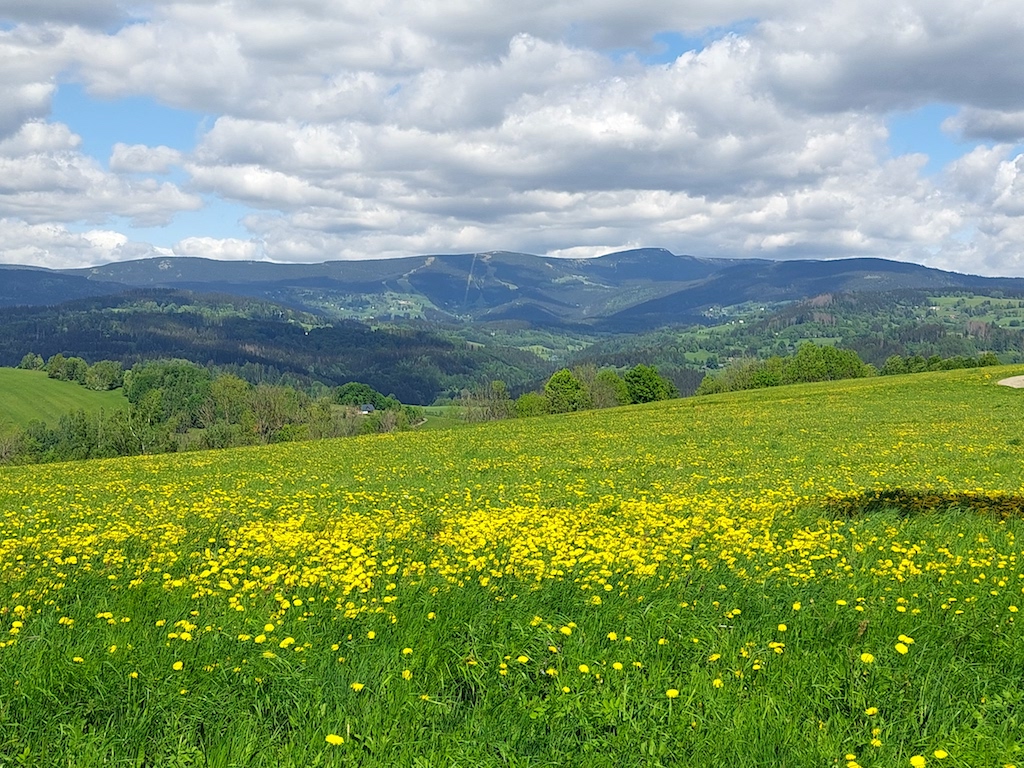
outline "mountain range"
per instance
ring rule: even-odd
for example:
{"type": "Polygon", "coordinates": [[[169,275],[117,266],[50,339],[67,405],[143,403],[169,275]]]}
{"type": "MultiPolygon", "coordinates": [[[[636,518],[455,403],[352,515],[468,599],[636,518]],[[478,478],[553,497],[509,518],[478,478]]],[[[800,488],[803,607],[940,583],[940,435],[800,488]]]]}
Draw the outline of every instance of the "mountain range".
{"type": "Polygon", "coordinates": [[[0,306],[49,305],[81,298],[116,295],[138,288],[164,288],[255,297],[330,318],[365,320],[413,318],[451,322],[502,322],[541,328],[585,328],[600,332],[631,332],[672,324],[705,322],[704,313],[711,307],[733,306],[747,302],[778,302],[804,299],[825,293],[912,290],[964,290],[1024,294],[1024,278],[991,278],[944,271],[914,264],[874,258],[780,261],[757,259],[712,259],[676,254],[656,247],[617,252],[591,259],[563,259],[503,251],[469,254],[428,255],[386,260],[332,261],[316,264],[220,261],[186,257],[151,258],[80,269],[57,270],[14,266],[0,267],[0,306]]]}

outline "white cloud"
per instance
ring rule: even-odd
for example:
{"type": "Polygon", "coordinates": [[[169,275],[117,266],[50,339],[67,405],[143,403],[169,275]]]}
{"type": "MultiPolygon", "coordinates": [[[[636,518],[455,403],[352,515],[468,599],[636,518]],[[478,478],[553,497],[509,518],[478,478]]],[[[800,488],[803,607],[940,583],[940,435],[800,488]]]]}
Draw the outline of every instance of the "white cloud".
{"type": "MultiPolygon", "coordinates": [[[[629,4],[611,0],[425,0],[421,3],[318,0],[161,0],[141,10],[109,1],[86,7],[65,0],[14,1],[8,14],[16,26],[0,34],[0,57],[12,70],[0,88],[0,216],[32,226],[86,221],[105,227],[114,215],[152,226],[201,205],[200,192],[247,206],[249,237],[215,238],[202,231],[175,244],[174,253],[305,261],[508,248],[575,256],[637,245],[656,245],[700,255],[817,256],[872,255],[923,261],[964,271],[1020,270],[1021,162],[1009,145],[1024,139],[1024,6],[1010,0],[868,0],[852,3],[835,0],[646,0],[629,4]],[[67,127],[44,122],[57,78],[74,78],[91,93],[111,98],[138,94],[212,117],[193,151],[125,142],[114,145],[107,173],[67,127]],[[944,173],[928,176],[923,152],[892,158],[886,144],[888,112],[937,102],[959,108],[944,128],[966,140],[1003,142],[970,151],[944,173]],[[706,44],[665,64],[644,63],[665,31],[707,38],[706,44]],[[180,187],[160,177],[180,168],[188,178],[180,187]]],[[[94,258],[95,246],[87,245],[81,259],[94,258]]],[[[109,247],[122,254],[134,240],[109,247]]]]}
{"type": "Polygon", "coordinates": [[[190,237],[175,244],[172,249],[175,255],[207,258],[222,260],[255,260],[261,258],[261,248],[259,242],[228,238],[190,237]]]}
{"type": "Polygon", "coordinates": [[[153,147],[139,144],[129,145],[119,142],[114,145],[109,162],[109,169],[118,173],[139,173],[166,174],[173,166],[182,164],[183,154],[179,151],[162,145],[153,147]]]}

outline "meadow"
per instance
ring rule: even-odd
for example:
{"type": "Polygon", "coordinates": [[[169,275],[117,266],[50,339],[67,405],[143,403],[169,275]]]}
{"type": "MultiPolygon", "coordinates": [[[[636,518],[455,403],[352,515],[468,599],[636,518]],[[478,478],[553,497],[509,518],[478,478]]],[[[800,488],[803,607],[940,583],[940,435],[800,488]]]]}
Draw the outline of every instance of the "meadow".
{"type": "Polygon", "coordinates": [[[1024,763],[1019,744],[1024,710],[1022,515],[1024,508],[1024,392],[993,384],[1021,369],[990,368],[774,388],[428,432],[0,470],[0,766],[498,766],[1010,766],[1024,763]]]}
{"type": "Polygon", "coordinates": [[[0,367],[0,429],[10,425],[24,427],[34,420],[55,425],[60,416],[70,411],[82,410],[90,414],[126,409],[127,403],[121,391],[92,391],[76,383],[51,379],[43,372],[0,367]]]}

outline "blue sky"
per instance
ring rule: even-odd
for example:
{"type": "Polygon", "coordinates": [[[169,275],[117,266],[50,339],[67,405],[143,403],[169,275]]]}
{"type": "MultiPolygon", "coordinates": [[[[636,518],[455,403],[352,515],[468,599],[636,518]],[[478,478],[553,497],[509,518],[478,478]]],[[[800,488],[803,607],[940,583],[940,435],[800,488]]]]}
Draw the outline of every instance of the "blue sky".
{"type": "Polygon", "coordinates": [[[883,7],[839,2],[732,0],[681,4],[650,0],[627,7],[575,2],[496,4],[488,0],[458,9],[430,0],[414,8],[388,0],[343,14],[328,0],[271,9],[256,0],[167,3],[139,12],[110,0],[80,6],[61,0],[39,0],[0,14],[0,55],[13,64],[0,92],[0,158],[8,184],[0,194],[0,261],[72,267],[127,258],[182,255],[303,261],[401,256],[429,252],[507,249],[578,258],[635,246],[659,246],[696,255],[769,258],[879,256],[986,274],[1024,274],[1024,68],[1022,16],[1006,4],[897,0],[883,7]]]}

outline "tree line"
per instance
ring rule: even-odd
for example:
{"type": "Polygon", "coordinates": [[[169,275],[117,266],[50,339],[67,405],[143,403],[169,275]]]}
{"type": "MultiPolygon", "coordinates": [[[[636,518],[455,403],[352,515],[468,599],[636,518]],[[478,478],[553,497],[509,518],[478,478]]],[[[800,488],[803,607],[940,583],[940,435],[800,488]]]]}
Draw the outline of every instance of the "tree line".
{"type": "Polygon", "coordinates": [[[750,360],[735,362],[718,373],[708,373],[695,393],[702,395],[799,383],[859,378],[877,375],[889,375],[999,365],[1000,361],[994,353],[983,353],[977,357],[959,356],[944,358],[936,355],[926,359],[918,355],[905,358],[899,355],[891,355],[880,370],[864,362],[854,350],[805,342],[791,356],[773,356],[763,360],[750,360]]]}
{"type": "Polygon", "coordinates": [[[562,369],[553,373],[540,390],[524,392],[518,398],[513,399],[505,382],[496,379],[487,385],[463,392],[458,404],[462,418],[474,422],[563,413],[672,399],[679,396],[679,391],[671,380],[661,375],[655,366],[639,364],[620,374],[613,368],[598,369],[594,364],[562,369]]]}
{"type": "Polygon", "coordinates": [[[405,429],[422,419],[422,410],[380,393],[365,383],[351,382],[333,389],[323,385],[312,394],[287,385],[252,384],[231,373],[218,373],[185,360],[166,360],[138,363],[124,371],[118,362],[102,361],[90,366],[82,359],[57,354],[44,362],[38,354],[26,354],[19,367],[45,371],[51,378],[74,382],[93,389],[121,389],[125,397],[125,408],[91,414],[81,410],[62,415],[54,426],[38,420],[0,435],[0,463],[33,463],[197,450],[337,437],[405,429]]]}

